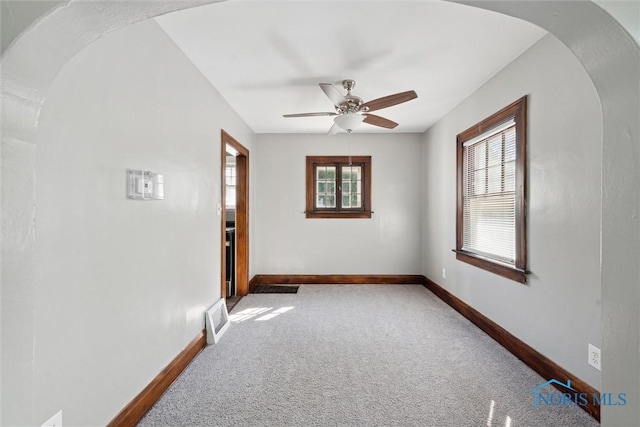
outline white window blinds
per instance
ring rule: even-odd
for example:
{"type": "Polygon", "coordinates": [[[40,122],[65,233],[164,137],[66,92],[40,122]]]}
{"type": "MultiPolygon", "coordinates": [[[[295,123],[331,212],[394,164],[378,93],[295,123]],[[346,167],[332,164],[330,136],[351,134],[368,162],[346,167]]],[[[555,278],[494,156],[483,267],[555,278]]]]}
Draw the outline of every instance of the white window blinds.
{"type": "Polygon", "coordinates": [[[463,250],[513,266],[516,259],[516,196],[515,192],[516,134],[515,119],[511,117],[491,129],[464,143],[463,164],[463,250]]]}

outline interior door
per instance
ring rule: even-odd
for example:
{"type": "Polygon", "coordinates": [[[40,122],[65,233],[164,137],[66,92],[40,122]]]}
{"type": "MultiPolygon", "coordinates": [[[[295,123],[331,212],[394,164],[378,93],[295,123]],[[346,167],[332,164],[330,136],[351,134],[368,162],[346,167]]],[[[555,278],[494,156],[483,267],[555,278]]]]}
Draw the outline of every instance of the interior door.
{"type": "Polygon", "coordinates": [[[221,256],[221,293],[222,297],[227,297],[227,228],[227,211],[226,206],[227,184],[227,152],[233,153],[235,157],[235,213],[234,224],[235,246],[235,275],[234,273],[236,295],[241,296],[247,295],[249,290],[248,284],[249,246],[249,150],[222,129],[221,144],[222,197],[221,216],[222,245],[221,256]]]}

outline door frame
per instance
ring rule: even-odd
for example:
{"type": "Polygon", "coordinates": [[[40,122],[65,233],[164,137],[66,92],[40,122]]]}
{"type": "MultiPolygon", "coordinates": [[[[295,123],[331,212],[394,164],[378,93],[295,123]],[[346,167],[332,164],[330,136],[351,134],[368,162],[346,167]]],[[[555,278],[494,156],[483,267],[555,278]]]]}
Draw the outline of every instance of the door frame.
{"type": "Polygon", "coordinates": [[[249,289],[248,283],[249,267],[249,150],[224,130],[221,130],[221,294],[222,298],[226,298],[226,179],[225,175],[226,165],[226,150],[227,144],[237,151],[236,160],[236,228],[235,232],[236,244],[236,294],[240,296],[247,296],[249,289]]]}

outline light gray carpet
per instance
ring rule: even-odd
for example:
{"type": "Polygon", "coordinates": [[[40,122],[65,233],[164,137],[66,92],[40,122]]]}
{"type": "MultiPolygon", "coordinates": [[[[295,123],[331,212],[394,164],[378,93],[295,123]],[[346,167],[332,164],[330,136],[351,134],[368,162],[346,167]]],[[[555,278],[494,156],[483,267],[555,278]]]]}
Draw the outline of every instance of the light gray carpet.
{"type": "Polygon", "coordinates": [[[481,331],[422,286],[412,285],[385,286],[351,285],[339,286],[303,285],[297,294],[251,294],[240,301],[231,314],[234,321],[217,345],[206,347],[141,422],[141,426],[499,426],[599,426],[597,422],[578,407],[534,407],[531,389],[545,381],[481,331]]]}

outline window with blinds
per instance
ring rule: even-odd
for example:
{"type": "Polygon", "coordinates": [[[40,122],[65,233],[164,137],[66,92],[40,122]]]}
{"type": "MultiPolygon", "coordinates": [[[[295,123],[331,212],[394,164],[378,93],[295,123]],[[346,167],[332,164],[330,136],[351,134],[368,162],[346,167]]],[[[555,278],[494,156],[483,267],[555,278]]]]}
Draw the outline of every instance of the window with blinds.
{"type": "Polygon", "coordinates": [[[526,96],[463,133],[458,135],[458,161],[457,258],[461,260],[524,283],[526,276],[525,193],[525,166],[526,96]]]}
{"type": "Polygon", "coordinates": [[[512,117],[508,122],[464,144],[463,183],[464,187],[463,250],[494,259],[515,266],[515,123],[512,117]]]}

